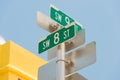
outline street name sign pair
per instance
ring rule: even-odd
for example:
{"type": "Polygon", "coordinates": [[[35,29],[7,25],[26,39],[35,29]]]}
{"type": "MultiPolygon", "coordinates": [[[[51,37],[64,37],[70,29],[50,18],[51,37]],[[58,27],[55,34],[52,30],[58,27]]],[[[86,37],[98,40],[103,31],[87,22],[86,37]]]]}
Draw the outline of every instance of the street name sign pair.
{"type": "MultiPolygon", "coordinates": [[[[45,51],[58,45],[61,43],[62,43],[76,36],[74,35],[79,31],[83,29],[82,25],[78,23],[78,22],[74,20],[70,17],[65,14],[54,6],[52,5],[51,4],[50,11],[50,16],[51,18],[62,26],[63,26],[63,28],[56,31],[57,32],[52,33],[48,36],[47,36],[45,40],[42,40],[39,44],[39,53],[41,53],[45,51]],[[66,28],[67,25],[68,28],[66,28]],[[41,48],[42,47],[44,48],[41,48]]],[[[39,25],[39,23],[42,19],[38,22],[39,25]]],[[[43,21],[42,25],[44,23],[43,21]]],[[[38,15],[39,17],[39,12],[38,15]]]]}

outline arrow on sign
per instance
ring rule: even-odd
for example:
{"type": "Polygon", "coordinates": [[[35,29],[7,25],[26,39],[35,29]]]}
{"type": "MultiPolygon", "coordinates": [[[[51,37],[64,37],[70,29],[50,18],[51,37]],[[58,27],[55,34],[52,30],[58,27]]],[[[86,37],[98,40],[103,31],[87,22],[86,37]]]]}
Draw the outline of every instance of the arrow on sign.
{"type": "MultiPolygon", "coordinates": [[[[66,70],[65,68],[66,75],[70,74],[87,66],[91,64],[95,63],[96,59],[96,43],[94,42],[93,42],[89,43],[89,44],[78,49],[77,50],[70,53],[68,53],[65,55],[65,59],[70,63],[68,64],[66,64],[66,70]]],[[[39,80],[55,80],[56,78],[56,59],[53,60],[47,64],[39,68],[39,80]]]]}

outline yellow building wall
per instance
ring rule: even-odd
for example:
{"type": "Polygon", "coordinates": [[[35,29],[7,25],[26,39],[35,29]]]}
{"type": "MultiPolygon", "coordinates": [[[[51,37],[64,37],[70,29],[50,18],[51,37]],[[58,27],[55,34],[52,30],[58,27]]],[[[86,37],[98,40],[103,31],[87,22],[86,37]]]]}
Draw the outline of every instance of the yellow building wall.
{"type": "Polygon", "coordinates": [[[18,79],[25,80],[37,80],[38,73],[38,69],[41,65],[42,66],[47,63],[46,61],[35,55],[27,50],[23,48],[11,41],[8,42],[3,45],[0,45],[0,80],[20,80],[18,79]]]}

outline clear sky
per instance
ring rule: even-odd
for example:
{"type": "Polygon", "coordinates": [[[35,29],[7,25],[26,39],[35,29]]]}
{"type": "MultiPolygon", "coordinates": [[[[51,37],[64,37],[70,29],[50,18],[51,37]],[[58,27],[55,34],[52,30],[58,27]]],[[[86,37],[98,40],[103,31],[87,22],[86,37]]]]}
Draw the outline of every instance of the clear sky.
{"type": "Polygon", "coordinates": [[[83,25],[86,30],[86,43],[88,43],[92,41],[96,41],[97,53],[97,62],[94,64],[79,71],[80,75],[81,74],[89,80],[120,80],[120,33],[119,28],[120,30],[120,0],[0,0],[0,35],[6,39],[7,41],[11,40],[37,55],[45,59],[47,59],[46,53],[41,55],[38,54],[37,50],[38,40],[44,36],[47,36],[49,33],[38,26],[36,22],[36,11],[40,11],[44,13],[49,16],[49,5],[52,4],[56,6],[73,18],[78,21],[83,25]]]}

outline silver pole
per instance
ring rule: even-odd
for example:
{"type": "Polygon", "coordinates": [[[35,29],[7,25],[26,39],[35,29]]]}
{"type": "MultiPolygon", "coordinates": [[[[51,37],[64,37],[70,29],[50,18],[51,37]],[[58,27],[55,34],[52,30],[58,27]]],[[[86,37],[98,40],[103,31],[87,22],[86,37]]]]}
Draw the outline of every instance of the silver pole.
{"type": "MultiPolygon", "coordinates": [[[[57,70],[56,74],[57,72],[56,76],[57,74],[56,79],[57,80],[65,80],[65,44],[63,43],[59,46],[58,47],[58,51],[56,64],[57,68],[56,72],[57,70]]],[[[52,74],[52,73],[51,72],[51,74],[52,74]]]]}

